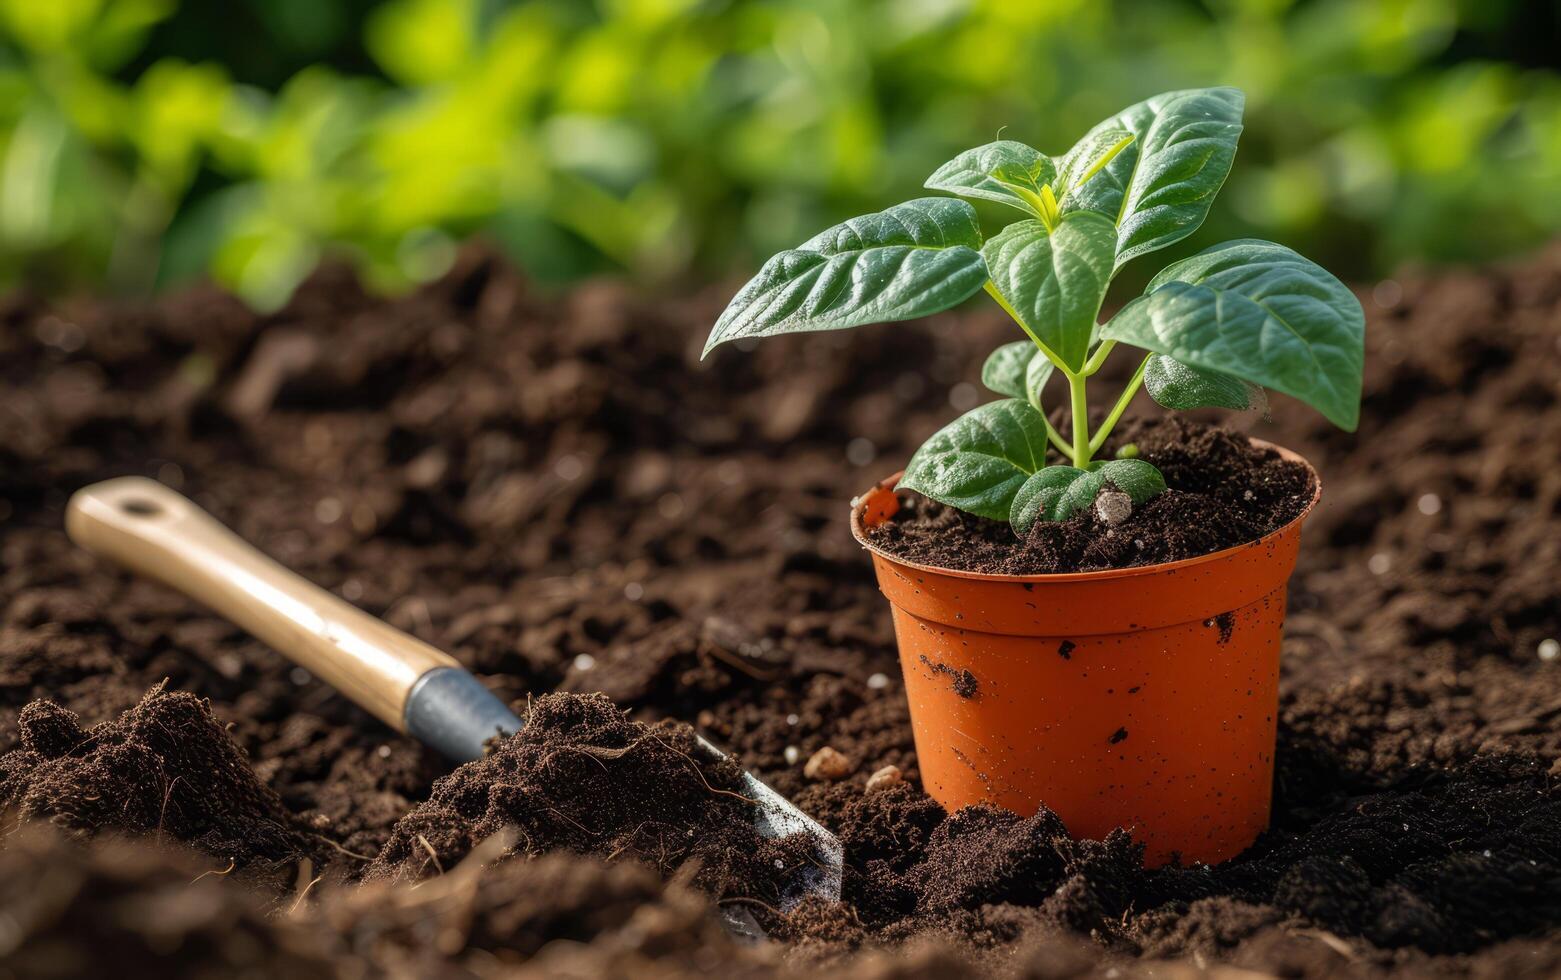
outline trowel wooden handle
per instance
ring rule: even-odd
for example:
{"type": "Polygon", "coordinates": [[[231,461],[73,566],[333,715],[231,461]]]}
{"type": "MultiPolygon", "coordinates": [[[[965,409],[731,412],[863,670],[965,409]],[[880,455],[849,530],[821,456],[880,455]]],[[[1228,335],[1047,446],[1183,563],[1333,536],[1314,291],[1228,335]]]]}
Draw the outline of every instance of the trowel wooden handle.
{"type": "Polygon", "coordinates": [[[452,657],[364,612],[282,567],[233,533],[188,499],[151,479],[127,477],[91,485],[78,491],[67,504],[66,529],[72,540],[89,551],[163,583],[212,609],[330,684],[396,731],[407,731],[405,710],[408,696],[421,677],[437,667],[459,667],[452,657]]]}

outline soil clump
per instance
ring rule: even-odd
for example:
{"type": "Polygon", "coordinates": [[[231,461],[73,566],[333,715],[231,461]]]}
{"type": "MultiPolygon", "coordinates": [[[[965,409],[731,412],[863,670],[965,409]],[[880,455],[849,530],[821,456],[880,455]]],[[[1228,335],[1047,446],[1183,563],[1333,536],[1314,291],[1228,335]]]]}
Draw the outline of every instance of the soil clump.
{"type": "Polygon", "coordinates": [[[788,877],[813,858],[813,842],[805,836],[776,839],[761,836],[754,826],[755,802],[742,795],[741,770],[732,760],[709,757],[688,725],[670,720],[651,725],[632,721],[604,695],[543,694],[529,704],[523,730],[492,743],[485,758],[463,765],[434,784],[431,796],[400,819],[364,877],[414,881],[445,872],[495,834],[515,838],[507,853],[533,856],[564,849],[613,861],[623,856],[641,861],[669,879],[687,868],[686,879],[718,899],[745,900],[759,908],[780,906],[788,877]]]}
{"type": "Polygon", "coordinates": [[[202,699],[188,693],[167,691],[160,684],[118,719],[85,730],[74,713],[49,701],[32,701],[18,716],[20,747],[0,758],[0,812],[10,810],[24,820],[42,820],[79,837],[107,831],[166,835],[230,862],[230,872],[259,863],[278,865],[321,853],[323,842],[304,832],[273,790],[258,777],[202,699]]]}

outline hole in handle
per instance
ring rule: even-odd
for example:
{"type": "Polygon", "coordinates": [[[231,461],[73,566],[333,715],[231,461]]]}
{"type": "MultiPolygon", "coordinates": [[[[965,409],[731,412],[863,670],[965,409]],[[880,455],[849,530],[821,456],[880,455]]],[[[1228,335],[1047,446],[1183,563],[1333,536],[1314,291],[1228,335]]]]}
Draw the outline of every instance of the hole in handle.
{"type": "Polygon", "coordinates": [[[135,497],[130,497],[120,501],[119,506],[124,513],[139,517],[152,517],[164,513],[161,505],[147,499],[135,497]]]}

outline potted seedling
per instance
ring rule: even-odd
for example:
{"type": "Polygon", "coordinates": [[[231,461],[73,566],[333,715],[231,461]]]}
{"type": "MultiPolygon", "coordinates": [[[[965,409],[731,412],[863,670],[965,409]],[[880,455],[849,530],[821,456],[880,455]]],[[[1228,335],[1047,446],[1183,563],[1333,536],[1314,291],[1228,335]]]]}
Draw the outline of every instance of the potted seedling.
{"type": "MultiPolygon", "coordinates": [[[[901,507],[892,485],[986,520],[1010,523],[1018,543],[1041,522],[1083,522],[1104,534],[1132,533],[1132,512],[1168,490],[1163,473],[1130,449],[1107,456],[1108,438],[1141,387],[1169,409],[1252,407],[1268,388],[1303,400],[1346,431],[1357,425],[1363,358],[1364,315],[1352,293],[1328,272],[1282,245],[1256,240],[1228,241],[1165,267],[1107,322],[1097,322],[1110,283],[1127,262],[1184,239],[1200,226],[1230,169],[1242,126],[1243,94],[1228,87],[1156,95],[1101,123],[1058,158],[1006,139],[964,152],[931,175],[927,188],[1007,205],[1023,216],[985,238],[972,205],[954,197],[924,197],[845,222],[766,262],[719,318],[705,350],[735,339],[906,320],[951,308],[984,289],[1025,335],[991,354],[981,376],[1003,399],[978,406],[931,437],[897,475],[853,503],[853,531],[870,552],[893,613],[923,778],[929,792],[948,808],[984,801],[1028,813],[1045,803],[1076,833],[1097,836],[1124,825],[1146,844],[1149,859],[1222,860],[1247,847],[1268,822],[1275,737],[1279,648],[1287,580],[1296,559],[1301,521],[1319,492],[1312,472],[1288,522],[1240,545],[1173,562],[1058,574],[993,574],[914,561],[883,546],[873,533],[901,507]],[[1137,369],[1110,409],[1091,424],[1087,385],[1112,355],[1133,350],[1137,369]],[[1066,405],[1048,418],[1047,381],[1065,381],[1066,405]]],[[[1299,456],[1269,447],[1299,467],[1299,456]]]]}

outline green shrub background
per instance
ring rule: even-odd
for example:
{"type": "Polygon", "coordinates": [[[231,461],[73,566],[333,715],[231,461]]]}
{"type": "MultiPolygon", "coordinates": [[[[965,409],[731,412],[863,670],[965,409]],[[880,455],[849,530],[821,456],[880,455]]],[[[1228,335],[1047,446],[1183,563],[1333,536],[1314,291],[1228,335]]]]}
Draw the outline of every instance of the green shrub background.
{"type": "Polygon", "coordinates": [[[539,278],[557,282],[613,270],[659,284],[748,273],[761,258],[839,219],[913,194],[930,171],[959,150],[1003,134],[1054,153],[1117,108],[1164,89],[1226,82],[1248,90],[1247,126],[1233,175],[1207,227],[1186,248],[1237,235],[1260,235],[1290,244],[1346,276],[1385,274],[1403,261],[1482,259],[1532,248],[1561,229],[1561,86],[1556,3],[1491,0],[996,0],[526,0],[0,0],[0,286],[136,294],[206,274],[263,308],[278,305],[322,256],[347,255],[375,285],[394,290],[443,271],[461,240],[477,235],[499,243],[539,278]]]}

